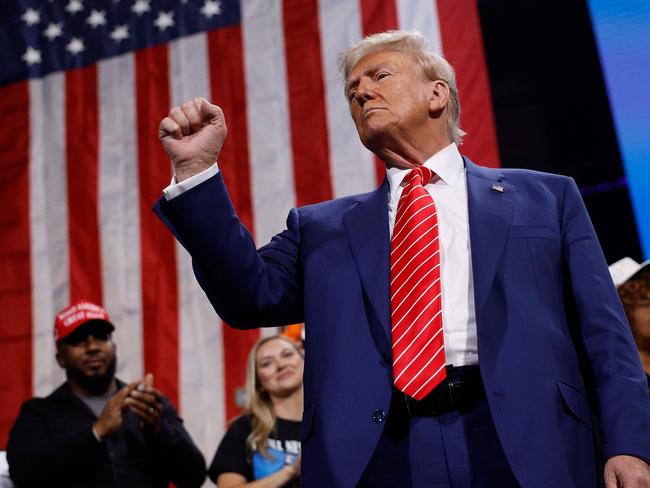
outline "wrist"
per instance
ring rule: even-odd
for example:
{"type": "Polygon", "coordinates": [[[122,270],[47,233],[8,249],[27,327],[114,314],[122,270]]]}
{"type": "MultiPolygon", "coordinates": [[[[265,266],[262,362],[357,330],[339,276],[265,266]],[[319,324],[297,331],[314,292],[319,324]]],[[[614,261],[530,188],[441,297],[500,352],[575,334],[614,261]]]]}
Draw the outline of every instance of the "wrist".
{"type": "Polygon", "coordinates": [[[99,425],[99,422],[95,422],[91,427],[92,433],[95,438],[98,442],[102,442],[104,436],[104,432],[99,425]]]}
{"type": "Polygon", "coordinates": [[[296,470],[294,466],[290,464],[283,466],[282,470],[285,474],[287,477],[287,481],[291,480],[295,478],[297,474],[296,470]]]}
{"type": "Polygon", "coordinates": [[[192,177],[210,168],[214,163],[214,162],[206,164],[202,163],[196,163],[184,165],[179,165],[174,167],[174,173],[177,184],[192,177]]]}

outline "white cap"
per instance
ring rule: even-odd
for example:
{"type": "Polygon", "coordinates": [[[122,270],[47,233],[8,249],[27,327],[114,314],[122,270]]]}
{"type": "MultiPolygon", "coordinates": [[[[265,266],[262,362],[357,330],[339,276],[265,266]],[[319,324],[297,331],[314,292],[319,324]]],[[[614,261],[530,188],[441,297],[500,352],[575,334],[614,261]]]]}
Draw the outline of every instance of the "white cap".
{"type": "Polygon", "coordinates": [[[626,282],[650,266],[650,259],[642,263],[638,263],[630,257],[625,257],[609,266],[609,271],[616,287],[618,287],[626,282]]]}

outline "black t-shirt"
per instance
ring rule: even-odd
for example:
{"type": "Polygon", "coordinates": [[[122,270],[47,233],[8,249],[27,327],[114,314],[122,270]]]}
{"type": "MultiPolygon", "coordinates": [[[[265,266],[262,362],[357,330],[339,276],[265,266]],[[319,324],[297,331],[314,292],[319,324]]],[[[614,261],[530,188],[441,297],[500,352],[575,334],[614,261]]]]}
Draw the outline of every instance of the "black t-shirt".
{"type": "Polygon", "coordinates": [[[301,451],[300,436],[300,430],[301,422],[278,418],[274,430],[269,437],[267,444],[269,457],[265,457],[256,450],[252,452],[246,447],[246,440],[252,430],[250,415],[246,415],[235,420],[225,435],[219,446],[208,471],[208,477],[215,482],[218,476],[223,473],[237,473],[243,476],[250,482],[270,475],[278,471],[286,464],[292,464],[301,451]]]}

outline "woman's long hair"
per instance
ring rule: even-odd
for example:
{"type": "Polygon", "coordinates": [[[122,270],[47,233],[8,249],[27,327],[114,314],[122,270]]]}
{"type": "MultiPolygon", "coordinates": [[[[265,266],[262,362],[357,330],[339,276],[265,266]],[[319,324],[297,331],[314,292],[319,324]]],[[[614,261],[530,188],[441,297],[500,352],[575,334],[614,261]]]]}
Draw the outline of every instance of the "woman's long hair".
{"type": "Polygon", "coordinates": [[[245,414],[250,414],[251,420],[252,430],[246,441],[246,447],[250,452],[257,450],[262,453],[265,457],[269,457],[267,446],[267,441],[274,428],[277,419],[274,407],[270,395],[262,387],[257,374],[256,361],[258,351],[263,345],[272,340],[282,340],[289,344],[302,356],[303,354],[296,343],[284,336],[279,335],[262,338],[254,345],[249,354],[247,362],[246,383],[246,403],[245,414]]]}

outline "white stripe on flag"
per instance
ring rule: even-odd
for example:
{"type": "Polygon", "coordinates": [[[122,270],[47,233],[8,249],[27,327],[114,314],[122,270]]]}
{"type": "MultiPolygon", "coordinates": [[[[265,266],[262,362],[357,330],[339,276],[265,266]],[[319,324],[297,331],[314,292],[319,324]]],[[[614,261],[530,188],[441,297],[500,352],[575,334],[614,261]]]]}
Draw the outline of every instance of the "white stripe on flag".
{"type": "Polygon", "coordinates": [[[326,97],[326,104],[329,140],[330,160],[334,198],[368,191],[376,186],[376,171],[372,154],[364,148],[359,139],[344,95],[342,77],[339,71],[337,60],[339,53],[361,38],[361,22],[358,2],[339,0],[322,0],[319,5],[319,15],[326,97]]]}
{"type": "Polygon", "coordinates": [[[437,9],[436,0],[421,1],[405,0],[397,0],[397,10],[398,24],[401,29],[410,29],[420,31],[428,40],[428,49],[434,52],[442,54],[442,44],[437,9]]]}
{"type": "Polygon", "coordinates": [[[295,205],[295,196],[288,108],[287,82],[281,0],[252,0],[242,3],[243,30],[248,124],[254,221],[254,233],[258,244],[266,244],[271,237],[285,228],[285,222],[289,209],[295,205]]]}
{"type": "Polygon", "coordinates": [[[118,348],[118,377],[129,382],[143,377],[142,296],[141,287],[140,234],[139,195],[135,112],[134,61],[131,53],[101,62],[98,67],[99,137],[99,225],[101,248],[103,303],[116,327],[114,340],[118,348]]]}
{"type": "Polygon", "coordinates": [[[53,336],[53,325],[55,313],[69,303],[69,260],[66,165],[65,156],[64,74],[54,74],[43,79],[30,81],[30,228],[32,243],[32,255],[33,361],[34,394],[38,396],[47,395],[64,380],[64,373],[55,360],[55,348],[53,336]]]}
{"type": "MultiPolygon", "coordinates": [[[[194,276],[190,256],[178,242],[176,246],[179,290],[180,386],[180,408],[186,427],[197,445],[207,458],[209,462],[224,432],[225,419],[223,350],[221,330],[222,324],[194,276]]],[[[173,107],[199,96],[209,99],[210,94],[206,35],[201,33],[170,43],[171,100],[173,107]]]]}

